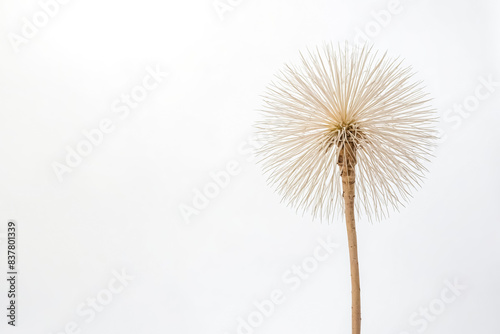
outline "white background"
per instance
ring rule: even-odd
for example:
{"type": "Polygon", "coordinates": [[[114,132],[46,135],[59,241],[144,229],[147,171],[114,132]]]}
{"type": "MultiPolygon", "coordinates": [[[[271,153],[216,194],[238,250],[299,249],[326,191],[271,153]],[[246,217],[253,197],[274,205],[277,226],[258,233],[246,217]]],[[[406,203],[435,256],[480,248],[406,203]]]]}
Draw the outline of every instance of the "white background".
{"type": "Polygon", "coordinates": [[[24,23],[42,10],[36,0],[0,0],[0,269],[6,273],[5,238],[7,220],[13,219],[19,224],[18,257],[19,268],[17,328],[6,325],[7,285],[3,278],[0,284],[0,333],[183,333],[187,334],[282,333],[350,333],[350,274],[344,221],[316,222],[286,206],[267,184],[250,152],[253,127],[265,88],[284,63],[297,61],[298,52],[325,42],[359,41],[364,30],[376,48],[404,58],[425,83],[440,116],[443,138],[424,184],[409,205],[382,222],[372,224],[362,217],[357,221],[361,273],[363,334],[465,333],[500,333],[500,232],[498,156],[500,70],[499,25],[500,4],[496,1],[402,0],[396,6],[387,1],[266,0],[219,1],[232,9],[218,13],[212,1],[185,1],[73,0],[59,6],[59,10],[22,43],[13,47],[12,35],[21,36],[24,23]],[[82,131],[96,129],[103,118],[112,120],[114,128],[60,183],[53,168],[55,162],[64,164],[68,147],[75,148],[84,138],[82,131]],[[158,68],[169,75],[125,118],[113,111],[113,103],[142,83],[148,68],[158,68]],[[237,172],[205,208],[185,219],[179,209],[193,204],[195,193],[212,182],[211,175],[225,170],[228,163],[238,163],[237,172]],[[295,291],[283,278],[294,264],[310,263],[319,240],[331,237],[339,246],[326,260],[319,263],[295,291]],[[110,297],[108,286],[117,271],[124,271],[134,277],[90,320],[76,311],[90,299],[110,297]],[[283,292],[285,300],[254,328],[238,331],[238,318],[247,319],[256,309],[253,303],[269,298],[275,288],[283,292]],[[441,294],[447,283],[456,281],[464,287],[451,303],[443,303],[441,294]],[[419,312],[431,306],[439,311],[426,321],[419,312]],[[496,82],[489,91],[483,80],[496,82]],[[467,106],[461,115],[454,106],[467,106]]]}

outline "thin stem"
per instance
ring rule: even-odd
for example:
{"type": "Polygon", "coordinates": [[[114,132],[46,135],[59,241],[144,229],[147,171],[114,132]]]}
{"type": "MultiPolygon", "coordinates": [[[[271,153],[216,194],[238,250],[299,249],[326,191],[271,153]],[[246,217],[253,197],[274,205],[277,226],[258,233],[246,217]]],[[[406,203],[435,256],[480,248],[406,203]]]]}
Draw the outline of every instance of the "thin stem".
{"type": "Polygon", "coordinates": [[[349,248],[351,277],[352,299],[352,334],[360,334],[361,326],[361,312],[360,289],[359,267],[357,249],[357,241],[354,210],[355,184],[356,145],[356,144],[350,141],[345,141],[341,147],[338,160],[338,164],[341,168],[341,173],[343,189],[343,193],[345,208],[345,214],[349,248]]]}

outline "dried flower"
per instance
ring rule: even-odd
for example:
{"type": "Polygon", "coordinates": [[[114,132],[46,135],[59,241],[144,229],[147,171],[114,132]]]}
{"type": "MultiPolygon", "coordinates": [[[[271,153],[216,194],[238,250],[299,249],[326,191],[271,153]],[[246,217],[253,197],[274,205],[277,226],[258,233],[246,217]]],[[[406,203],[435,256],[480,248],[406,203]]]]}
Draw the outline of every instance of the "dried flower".
{"type": "Polygon", "coordinates": [[[259,123],[259,134],[265,143],[259,152],[270,181],[289,204],[298,208],[311,210],[313,215],[331,219],[335,214],[344,213],[346,221],[350,257],[352,296],[352,334],[361,334],[361,304],[359,270],[355,221],[355,212],[363,211],[369,218],[379,219],[387,214],[389,205],[394,208],[408,200],[411,190],[420,184],[425,168],[423,164],[429,158],[436,135],[433,125],[436,119],[420,83],[410,81],[413,75],[410,67],[402,67],[402,60],[389,58],[386,53],[381,56],[370,47],[350,48],[346,42],[345,49],[329,45],[305,57],[301,55],[302,61],[301,66],[286,66],[276,82],[272,83],[265,98],[264,120],[259,123]]]}

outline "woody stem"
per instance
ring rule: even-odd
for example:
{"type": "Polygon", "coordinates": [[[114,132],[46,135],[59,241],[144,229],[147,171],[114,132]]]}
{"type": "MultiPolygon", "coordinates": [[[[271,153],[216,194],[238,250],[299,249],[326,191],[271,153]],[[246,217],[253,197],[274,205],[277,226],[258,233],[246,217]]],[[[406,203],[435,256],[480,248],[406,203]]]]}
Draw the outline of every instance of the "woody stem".
{"type": "Polygon", "coordinates": [[[352,334],[360,334],[361,326],[361,312],[360,289],[359,267],[357,249],[357,237],[356,233],[354,209],[355,184],[356,145],[353,142],[347,141],[341,147],[338,160],[338,164],[341,168],[341,172],[343,191],[343,195],[345,207],[345,213],[349,250],[351,277],[352,299],[352,334]]]}

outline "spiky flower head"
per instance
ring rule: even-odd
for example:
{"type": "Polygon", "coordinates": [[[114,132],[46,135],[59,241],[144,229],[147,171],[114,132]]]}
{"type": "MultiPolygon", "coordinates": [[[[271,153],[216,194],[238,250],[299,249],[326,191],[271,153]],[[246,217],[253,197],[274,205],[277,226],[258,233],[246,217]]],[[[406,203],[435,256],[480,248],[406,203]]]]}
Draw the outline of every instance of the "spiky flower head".
{"type": "Polygon", "coordinates": [[[270,85],[264,98],[263,120],[258,123],[258,134],[264,143],[258,153],[269,181],[290,205],[304,211],[309,210],[315,217],[330,218],[343,212],[342,187],[338,162],[346,146],[354,147],[356,163],[355,200],[356,211],[367,215],[369,219],[379,219],[387,215],[390,207],[397,209],[409,199],[412,190],[420,185],[425,169],[424,164],[430,156],[435,139],[435,113],[420,82],[414,82],[412,69],[402,65],[402,60],[373,51],[372,47],[351,47],[346,43],[345,47],[328,45],[302,56],[299,66],[287,65],[270,85]]]}

